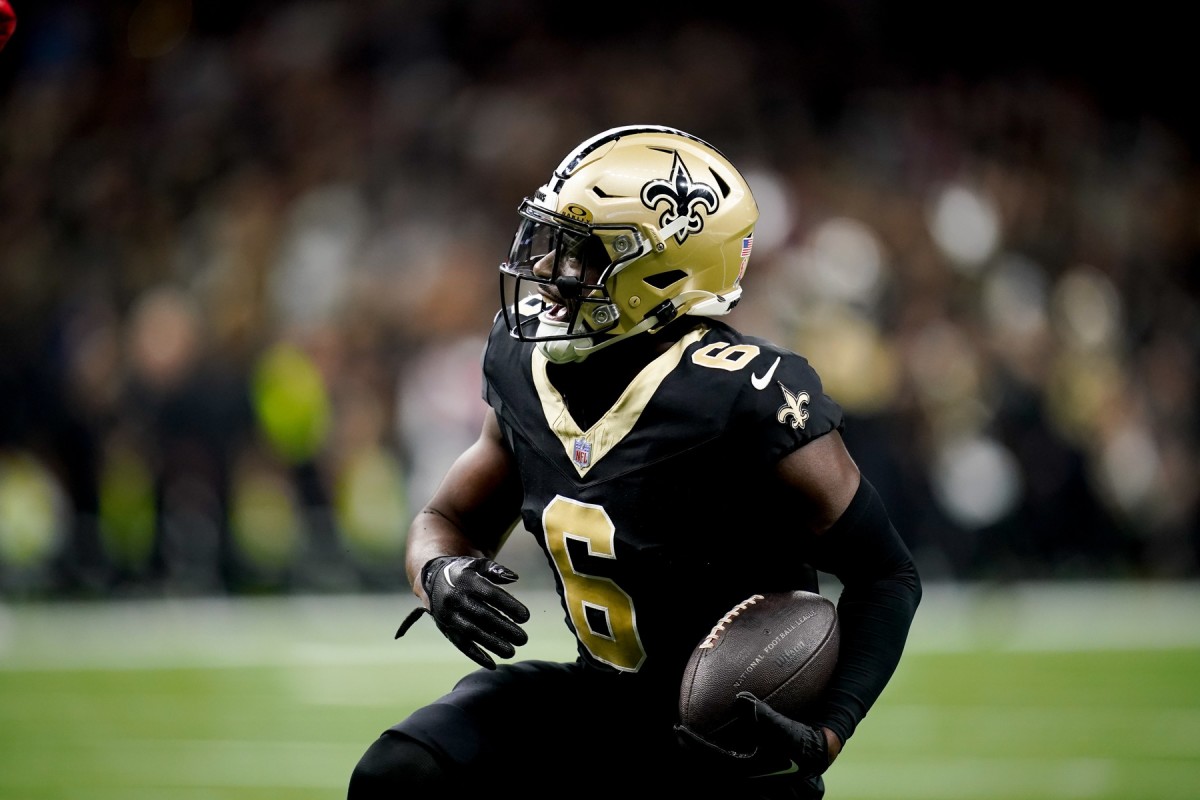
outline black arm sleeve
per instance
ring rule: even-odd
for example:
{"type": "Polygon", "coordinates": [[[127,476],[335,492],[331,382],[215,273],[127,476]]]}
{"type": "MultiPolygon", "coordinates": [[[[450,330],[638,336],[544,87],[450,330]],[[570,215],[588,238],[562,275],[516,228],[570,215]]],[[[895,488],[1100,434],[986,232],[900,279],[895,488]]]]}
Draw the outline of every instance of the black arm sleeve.
{"type": "Polygon", "coordinates": [[[836,576],[845,586],[837,602],[840,630],[839,659],[821,712],[814,722],[829,728],[845,743],[891,679],[900,658],[922,594],[920,579],[909,550],[890,521],[882,500],[864,475],[858,489],[846,511],[830,529],[817,537],[810,561],[813,567],[836,576]]]}

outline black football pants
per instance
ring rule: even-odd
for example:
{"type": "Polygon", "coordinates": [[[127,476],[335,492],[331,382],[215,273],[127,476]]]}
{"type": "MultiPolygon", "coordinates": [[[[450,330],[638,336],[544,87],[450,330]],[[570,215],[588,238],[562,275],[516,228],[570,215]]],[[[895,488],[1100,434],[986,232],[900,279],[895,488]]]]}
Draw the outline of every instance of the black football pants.
{"type": "Polygon", "coordinates": [[[599,674],[576,663],[521,661],[467,674],[449,694],[418,710],[382,734],[366,751],[351,777],[347,800],[370,800],[414,796],[417,790],[444,790],[458,796],[477,791],[496,798],[578,800],[657,795],[664,787],[702,797],[732,797],[741,800],[820,800],[825,792],[821,778],[803,779],[794,774],[746,779],[723,777],[695,761],[680,748],[673,727],[675,697],[658,698],[653,703],[638,695],[621,675],[599,674]]]}

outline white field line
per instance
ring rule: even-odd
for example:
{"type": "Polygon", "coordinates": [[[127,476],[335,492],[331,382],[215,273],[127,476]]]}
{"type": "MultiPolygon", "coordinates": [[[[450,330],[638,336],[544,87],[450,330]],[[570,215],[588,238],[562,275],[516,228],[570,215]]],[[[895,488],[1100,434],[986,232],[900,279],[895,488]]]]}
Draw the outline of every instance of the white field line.
{"type": "MultiPolygon", "coordinates": [[[[171,797],[179,787],[210,788],[319,789],[344,790],[351,771],[365,747],[365,743],[332,744],[328,743],[226,739],[149,739],[121,738],[96,745],[107,769],[120,774],[131,784],[153,787],[159,782],[160,797],[171,797]]],[[[5,796],[4,789],[25,788],[19,783],[8,783],[0,776],[0,796],[5,796]]]]}
{"type": "Polygon", "coordinates": [[[974,650],[1018,652],[1052,652],[1200,648],[1200,583],[1098,583],[1048,584],[1020,584],[1006,587],[947,585],[927,587],[910,636],[914,651],[935,652],[974,650]]]}
{"type": "MultiPolygon", "coordinates": [[[[431,620],[420,620],[403,640],[393,641],[394,629],[416,603],[408,593],[393,595],[178,599],[0,605],[0,670],[140,669],[144,668],[402,664],[439,658],[456,664],[458,653],[439,636],[431,620]]],[[[996,587],[950,584],[927,586],[909,638],[910,653],[985,650],[1015,652],[1101,651],[1200,647],[1200,584],[1111,584],[1033,584],[996,587]]],[[[520,657],[574,658],[574,648],[552,591],[531,591],[517,594],[531,608],[530,643],[519,651],[520,657]]],[[[836,600],[837,586],[822,591],[836,600]]]]}
{"type": "MultiPolygon", "coordinates": [[[[407,594],[390,596],[304,596],[269,598],[212,598],[0,605],[0,670],[33,670],[122,669],[390,665],[437,660],[470,664],[438,632],[431,620],[421,619],[401,641],[393,638],[397,626],[417,602],[407,594]]],[[[521,597],[535,615],[527,627],[534,640],[521,654],[544,658],[573,657],[573,647],[552,594],[540,593],[521,597]]]]}
{"type": "Polygon", "coordinates": [[[1149,759],[1143,762],[1102,758],[952,757],[931,755],[894,760],[875,758],[861,763],[848,758],[835,764],[826,775],[827,790],[843,800],[1014,800],[1018,798],[1068,800],[1105,797],[1153,798],[1157,800],[1195,800],[1200,768],[1195,762],[1166,762],[1149,759]],[[1131,794],[1128,787],[1138,787],[1131,794]]]}
{"type": "Polygon", "coordinates": [[[870,747],[872,758],[910,757],[919,760],[931,753],[943,754],[948,736],[953,737],[955,731],[968,732],[973,741],[1000,743],[1002,751],[1011,742],[1027,749],[1062,748],[1074,752],[1094,751],[1105,733],[1134,729],[1145,733],[1122,742],[1120,749],[1122,759],[1157,761],[1181,760],[1192,763],[1200,777],[1200,708],[1194,696],[1180,701],[1189,705],[1180,708],[1132,707],[1104,703],[1050,707],[1043,705],[1018,706],[984,702],[967,705],[940,705],[881,703],[871,712],[870,724],[864,724],[860,745],[870,747]]]}

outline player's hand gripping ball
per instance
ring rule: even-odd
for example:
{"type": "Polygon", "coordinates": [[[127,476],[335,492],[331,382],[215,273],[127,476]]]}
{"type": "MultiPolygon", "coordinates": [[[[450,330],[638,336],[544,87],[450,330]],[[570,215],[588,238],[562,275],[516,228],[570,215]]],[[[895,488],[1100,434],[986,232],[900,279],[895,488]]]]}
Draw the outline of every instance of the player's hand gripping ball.
{"type": "Polygon", "coordinates": [[[2,50],[9,40],[15,30],[16,24],[16,14],[9,1],[10,0],[0,0],[0,50],[2,50]]]}
{"type": "Polygon", "coordinates": [[[834,670],[838,655],[840,634],[835,603],[819,594],[799,591],[753,595],[730,610],[694,650],[685,669],[680,691],[679,706],[680,724],[692,736],[734,751],[754,748],[756,743],[738,740],[753,733],[742,728],[746,723],[746,699],[737,697],[748,693],[788,719],[803,721],[811,718],[834,670]]]}

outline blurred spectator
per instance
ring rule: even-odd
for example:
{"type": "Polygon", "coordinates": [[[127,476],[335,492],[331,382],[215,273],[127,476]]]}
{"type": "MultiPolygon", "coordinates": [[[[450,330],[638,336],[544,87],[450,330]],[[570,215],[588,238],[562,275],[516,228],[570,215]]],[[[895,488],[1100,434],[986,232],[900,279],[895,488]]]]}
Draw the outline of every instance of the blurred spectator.
{"type": "Polygon", "coordinates": [[[204,323],[189,296],[170,286],[155,288],[138,299],[130,319],[129,346],[131,373],[121,420],[133,429],[132,436],[154,476],[155,528],[147,578],[181,591],[218,591],[239,588],[239,561],[230,530],[231,477],[234,461],[251,429],[246,381],[228,362],[216,360],[205,349],[204,323]]]}

